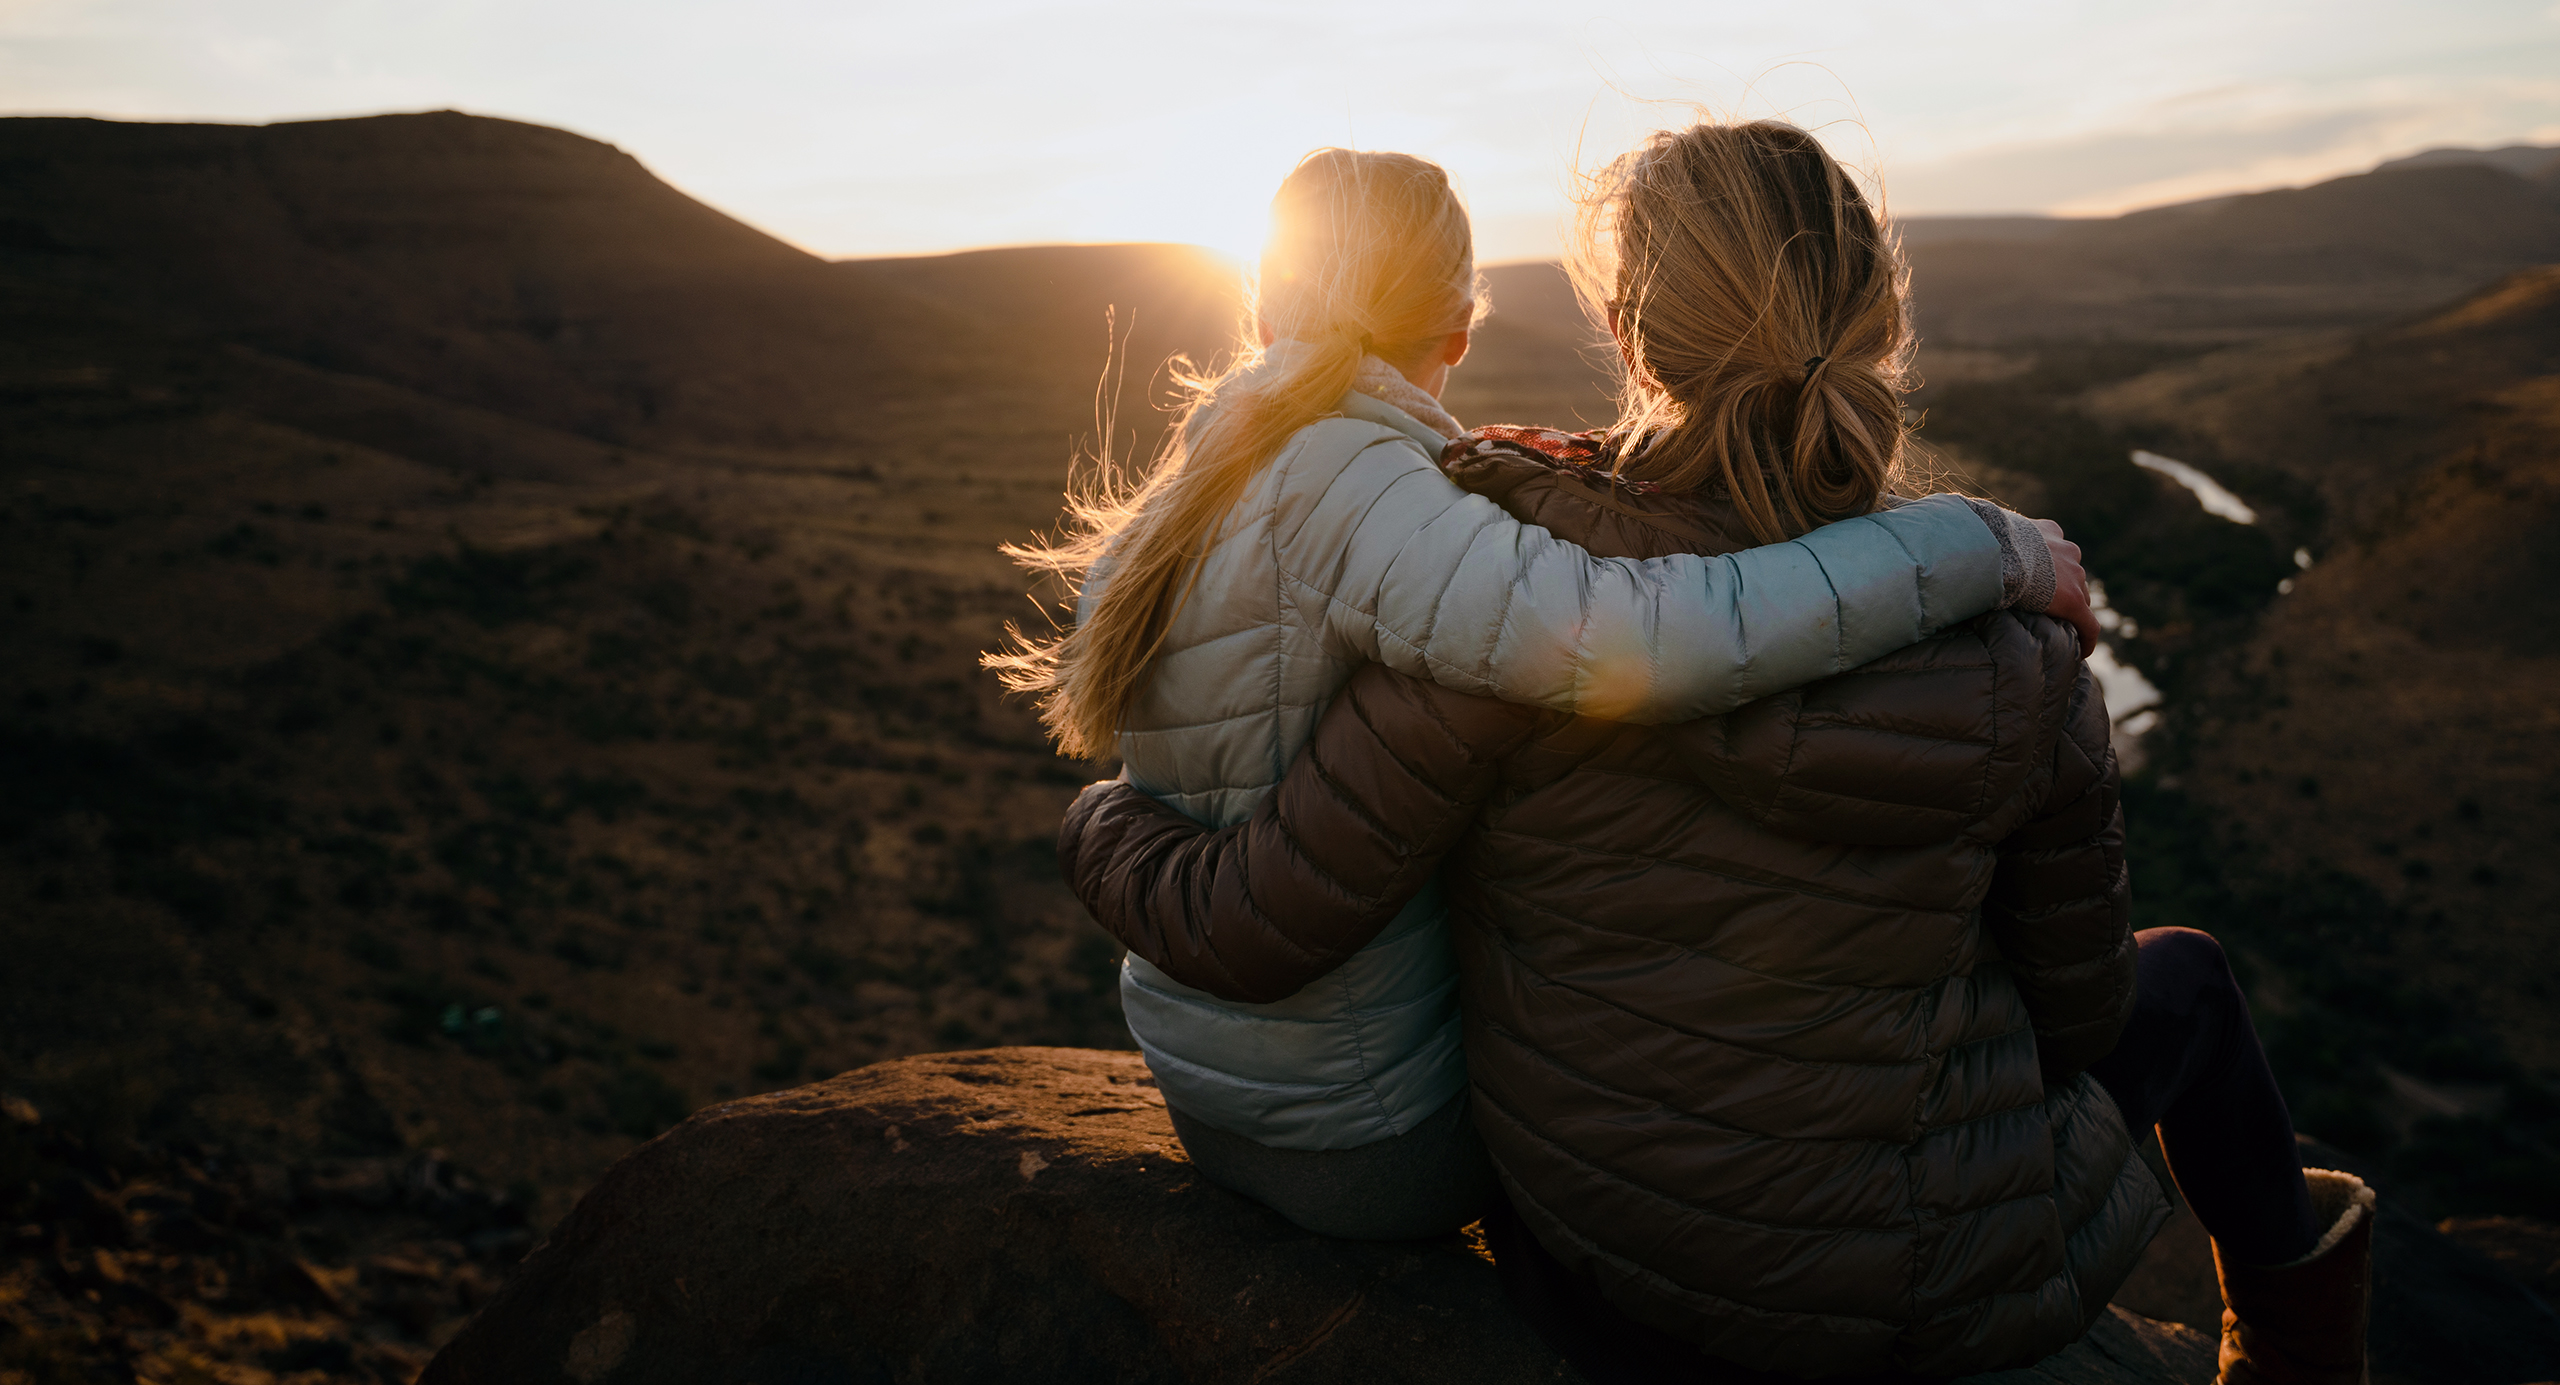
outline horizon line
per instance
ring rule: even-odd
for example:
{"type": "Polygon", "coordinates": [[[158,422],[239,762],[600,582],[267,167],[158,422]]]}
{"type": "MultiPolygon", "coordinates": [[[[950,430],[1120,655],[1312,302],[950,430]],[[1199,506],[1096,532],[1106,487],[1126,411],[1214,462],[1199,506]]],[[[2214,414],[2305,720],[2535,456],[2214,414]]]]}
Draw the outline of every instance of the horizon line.
{"type": "MultiPolygon", "coordinates": [[[[90,120],[108,123],[221,126],[246,129],[424,115],[454,115],[556,131],[624,153],[673,190],[774,239],[828,263],[931,258],[1004,250],[1145,245],[1186,247],[1220,259],[1234,259],[1228,253],[1198,242],[1128,238],[976,242],[929,248],[841,253],[815,248],[758,223],[667,178],[637,152],[611,140],[559,124],[449,105],[251,120],[188,115],[103,114],[94,110],[0,110],[0,120],[90,120]]],[[[2281,182],[2235,187],[2168,202],[2128,207],[2105,213],[1980,209],[1887,214],[1887,224],[1966,220],[2024,220],[2076,223],[2108,221],[2139,214],[2310,187],[2379,171],[2382,167],[2440,153],[2492,154],[2514,149],[2548,150],[2560,156],[2560,143],[2545,144],[2526,138],[2481,144],[2437,144],[2383,157],[2365,167],[2303,182],[2281,182]]],[[[1562,255],[1528,255],[1485,261],[1480,269],[1561,263],[1562,255]]]]}

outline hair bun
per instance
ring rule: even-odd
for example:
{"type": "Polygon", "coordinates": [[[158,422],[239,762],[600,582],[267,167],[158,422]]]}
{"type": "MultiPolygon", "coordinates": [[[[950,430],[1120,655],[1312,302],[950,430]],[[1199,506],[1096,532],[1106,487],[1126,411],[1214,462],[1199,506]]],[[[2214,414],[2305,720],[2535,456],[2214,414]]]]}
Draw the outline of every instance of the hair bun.
{"type": "Polygon", "coordinates": [[[1596,317],[1606,314],[1629,366],[1618,427],[1660,434],[1639,465],[1643,477],[1675,491],[1716,485],[1730,493],[1750,530],[1765,543],[1870,508],[1892,483],[1905,446],[1898,378],[1910,347],[1900,262],[1857,185],[1809,133],[1767,121],[1659,132],[1598,174],[1582,206],[1579,244],[1571,266],[1577,292],[1596,317]]]}

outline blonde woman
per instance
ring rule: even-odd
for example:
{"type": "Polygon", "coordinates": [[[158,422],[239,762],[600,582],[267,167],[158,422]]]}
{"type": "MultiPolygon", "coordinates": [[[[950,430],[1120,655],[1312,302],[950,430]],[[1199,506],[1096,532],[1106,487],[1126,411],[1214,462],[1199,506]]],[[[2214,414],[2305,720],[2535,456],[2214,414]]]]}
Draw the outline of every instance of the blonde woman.
{"type": "MultiPolygon", "coordinates": [[[[1237,367],[1199,386],[1169,451],[1140,485],[1075,501],[1069,537],[1016,555],[1079,584],[1077,624],[1065,636],[988,657],[1015,690],[1031,693],[1065,753],[1122,760],[1129,783],[1212,828],[1242,821],[1280,779],[1333,696],[1362,664],[1376,663],[1459,690],[1537,707],[1661,724],[1711,714],[1857,665],[2002,604],[2087,616],[2076,547],[1997,507],[1940,496],[1724,557],[1599,558],[1453,485],[1436,463],[1461,430],[1436,399],[1483,311],[1467,215],[1440,167],[1407,155],[1326,150],[1309,155],[1279,189],[1252,312],[1255,338],[1237,367]]],[[[1493,1178],[1468,1117],[1451,959],[1437,888],[1426,888],[1312,986],[1222,999],[1134,953],[1123,967],[1123,1006],[1197,1171],[1321,1233],[1372,1239],[1433,1234],[1472,1220],[1488,1201],[1493,1178]]]]}

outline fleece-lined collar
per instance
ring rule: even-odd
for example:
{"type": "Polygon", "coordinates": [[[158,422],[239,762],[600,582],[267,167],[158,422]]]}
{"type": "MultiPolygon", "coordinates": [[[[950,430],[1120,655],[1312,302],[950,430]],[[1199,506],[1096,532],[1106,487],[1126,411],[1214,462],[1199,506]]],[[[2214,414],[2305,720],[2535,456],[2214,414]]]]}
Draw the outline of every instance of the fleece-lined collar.
{"type": "MultiPolygon", "coordinates": [[[[1365,356],[1351,388],[1354,394],[1388,406],[1385,413],[1398,413],[1444,441],[1458,438],[1466,430],[1432,395],[1411,383],[1400,371],[1379,357],[1365,356]]],[[[1282,337],[1266,347],[1261,359],[1244,372],[1247,376],[1286,368],[1295,354],[1316,349],[1308,343],[1282,337]]],[[[1393,426],[1403,426],[1391,418],[1372,419],[1393,426]]],[[[1348,406],[1344,412],[1365,415],[1368,411],[1348,406]]]]}
{"type": "Polygon", "coordinates": [[[1434,397],[1411,382],[1403,374],[1381,358],[1371,356],[1364,358],[1353,389],[1398,409],[1436,432],[1444,439],[1455,440],[1466,430],[1434,397]]]}

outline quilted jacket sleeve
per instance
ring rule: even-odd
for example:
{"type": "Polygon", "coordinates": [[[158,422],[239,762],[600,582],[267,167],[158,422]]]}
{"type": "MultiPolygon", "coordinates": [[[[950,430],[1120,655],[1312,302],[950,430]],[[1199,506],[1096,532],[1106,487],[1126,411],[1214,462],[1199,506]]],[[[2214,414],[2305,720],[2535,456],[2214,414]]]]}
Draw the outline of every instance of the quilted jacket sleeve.
{"type": "Polygon", "coordinates": [[[1428,881],[1494,789],[1498,760],[1530,735],[1536,714],[1515,705],[1462,695],[1372,664],[1357,674],[1329,707],[1313,739],[1249,820],[1214,832],[1122,780],[1093,784],[1073,803],[1060,830],[1059,855],[1066,879],[1094,917],[1132,951],[1185,985],[1233,1002],[1264,1003],[1289,997],[1363,948],[1428,881]]]}
{"type": "MultiPolygon", "coordinates": [[[[1939,496],[1827,526],[1793,541],[1717,557],[1600,558],[1457,488],[1411,444],[1398,437],[1359,449],[1335,475],[1287,478],[1275,533],[1283,582],[1300,608],[1319,609],[1345,656],[1382,663],[1461,691],[1562,711],[1657,725],[1717,713],[1858,665],[2000,604],[2003,585],[2001,540],[1961,497],[1939,496]]],[[[1310,446],[1302,456],[1341,455],[1310,446]]]]}
{"type": "Polygon", "coordinates": [[[2134,1001],[2136,955],[2118,778],[2103,696],[2083,664],[2070,691],[2062,735],[2054,742],[2049,791],[2037,813],[2001,841],[1991,890],[1983,903],[1983,920],[2011,966],[2034,1025],[2044,1077],[2051,1087],[2112,1052],[2134,1001]]]}

